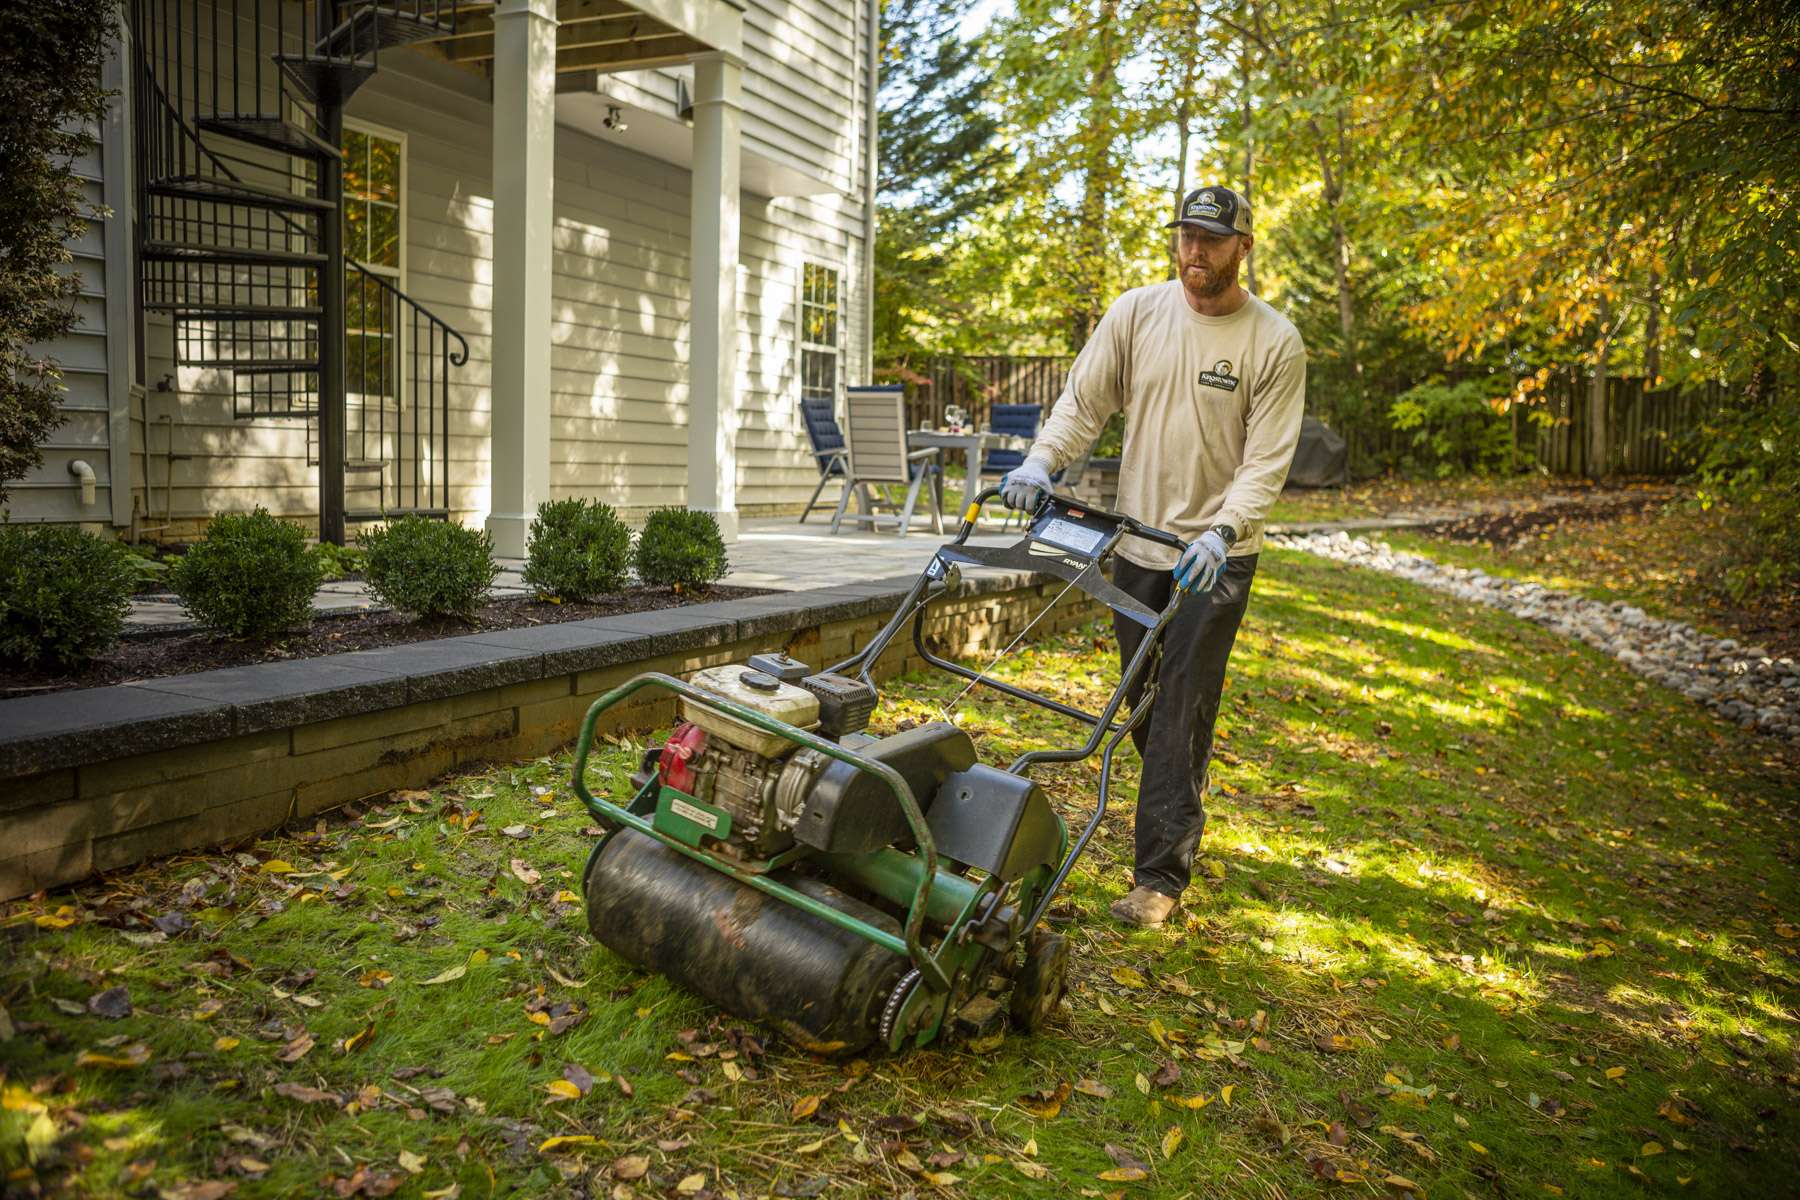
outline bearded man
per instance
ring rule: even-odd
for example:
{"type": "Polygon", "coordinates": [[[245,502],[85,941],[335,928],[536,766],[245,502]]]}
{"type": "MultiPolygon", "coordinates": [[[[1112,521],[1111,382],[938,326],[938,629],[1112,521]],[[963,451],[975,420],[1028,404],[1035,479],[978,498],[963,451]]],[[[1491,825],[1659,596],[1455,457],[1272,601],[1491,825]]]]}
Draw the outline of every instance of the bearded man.
{"type": "MultiPolygon", "coordinates": [[[[1174,587],[1193,590],[1166,631],[1153,711],[1132,733],[1143,764],[1137,801],[1134,888],[1110,907],[1116,919],[1151,928],[1169,919],[1187,885],[1205,824],[1204,800],[1213,736],[1230,652],[1248,601],[1266,519],[1290,469],[1303,417],[1306,361],[1301,337],[1288,320],[1238,283],[1238,269],[1254,244],[1248,203],[1228,187],[1210,186],[1188,193],[1169,226],[1178,279],[1128,291],[1113,303],[1076,359],[1064,390],[1022,465],[1001,483],[1006,504],[1030,512],[1052,488],[1051,476],[1093,442],[1114,412],[1125,415],[1117,509],[1149,525],[1175,533],[1190,544],[1184,554],[1135,538],[1123,543],[1114,582],[1155,611],[1165,607],[1174,587]]],[[[1114,616],[1122,663],[1128,662],[1147,632],[1132,620],[1114,616]]]]}

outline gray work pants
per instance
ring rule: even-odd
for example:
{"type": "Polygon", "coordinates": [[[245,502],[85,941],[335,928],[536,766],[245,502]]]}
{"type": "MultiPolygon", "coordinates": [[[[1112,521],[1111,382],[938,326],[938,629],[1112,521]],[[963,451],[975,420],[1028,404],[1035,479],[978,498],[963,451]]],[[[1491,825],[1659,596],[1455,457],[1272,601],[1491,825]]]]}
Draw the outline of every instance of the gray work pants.
{"type": "MultiPolygon", "coordinates": [[[[1247,605],[1258,555],[1228,558],[1227,567],[1211,592],[1189,596],[1165,631],[1157,693],[1151,715],[1132,732],[1143,763],[1137,803],[1135,883],[1178,898],[1187,885],[1205,824],[1204,800],[1214,731],[1229,655],[1247,605]]],[[[1115,560],[1114,583],[1153,610],[1161,610],[1170,597],[1174,577],[1168,569],[1148,569],[1121,558],[1115,560]]],[[[1115,614],[1114,623],[1123,664],[1128,662],[1148,631],[1136,622],[1115,614]]],[[[1135,710],[1143,688],[1127,693],[1135,710]]]]}

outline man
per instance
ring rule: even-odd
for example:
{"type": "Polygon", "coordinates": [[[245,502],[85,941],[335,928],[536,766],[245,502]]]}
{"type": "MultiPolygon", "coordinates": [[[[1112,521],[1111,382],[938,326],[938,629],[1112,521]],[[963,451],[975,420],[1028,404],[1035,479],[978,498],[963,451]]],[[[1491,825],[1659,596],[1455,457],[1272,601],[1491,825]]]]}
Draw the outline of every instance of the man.
{"type": "MultiPolygon", "coordinates": [[[[1052,414],[1025,459],[1001,484],[1006,504],[1030,511],[1051,488],[1051,475],[1091,444],[1113,412],[1124,412],[1124,435],[1117,508],[1190,543],[1183,555],[1136,538],[1123,543],[1114,582],[1154,610],[1164,608],[1175,586],[1192,590],[1166,632],[1154,711],[1132,734],[1143,762],[1137,809],[1134,888],[1110,908],[1121,921],[1154,928],[1170,917],[1187,885],[1206,819],[1202,801],[1228,656],[1247,603],[1266,517],[1283,486],[1297,443],[1304,408],[1305,352],[1293,324],[1238,284],[1238,268],[1253,246],[1249,205],[1231,189],[1213,185],[1187,194],[1170,226],[1179,279],[1128,291],[1111,306],[1078,356],[1052,414]]],[[[1122,663],[1129,660],[1147,631],[1133,621],[1114,616],[1122,663]]]]}

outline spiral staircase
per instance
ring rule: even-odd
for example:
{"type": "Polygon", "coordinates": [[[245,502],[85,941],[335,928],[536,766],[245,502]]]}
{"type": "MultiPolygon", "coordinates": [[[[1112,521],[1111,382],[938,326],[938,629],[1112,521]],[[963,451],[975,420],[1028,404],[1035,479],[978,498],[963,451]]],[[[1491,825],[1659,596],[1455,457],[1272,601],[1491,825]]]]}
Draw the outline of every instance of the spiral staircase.
{"type": "Polygon", "coordinates": [[[450,387],[469,350],[464,337],[381,275],[346,255],[343,216],[343,105],[377,71],[383,51],[455,32],[455,0],[129,0],[134,63],[135,240],[141,309],[169,315],[176,365],[227,374],[236,419],[304,418],[310,459],[319,467],[321,539],[342,543],[347,523],[418,513],[445,518],[449,511],[448,447],[450,387]]]}

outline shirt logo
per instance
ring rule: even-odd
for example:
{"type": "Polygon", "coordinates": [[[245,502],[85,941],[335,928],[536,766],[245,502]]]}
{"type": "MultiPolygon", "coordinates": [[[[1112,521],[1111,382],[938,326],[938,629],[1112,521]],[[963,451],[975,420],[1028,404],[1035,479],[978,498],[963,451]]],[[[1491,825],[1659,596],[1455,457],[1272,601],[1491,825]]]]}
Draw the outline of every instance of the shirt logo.
{"type": "Polygon", "coordinates": [[[1232,363],[1228,360],[1220,360],[1209,370],[1200,372],[1199,383],[1203,386],[1216,388],[1230,392],[1235,391],[1240,381],[1232,372],[1232,363]]]}

